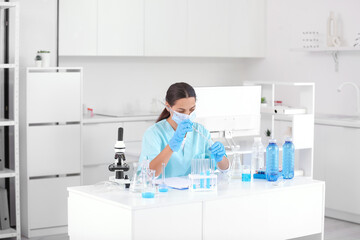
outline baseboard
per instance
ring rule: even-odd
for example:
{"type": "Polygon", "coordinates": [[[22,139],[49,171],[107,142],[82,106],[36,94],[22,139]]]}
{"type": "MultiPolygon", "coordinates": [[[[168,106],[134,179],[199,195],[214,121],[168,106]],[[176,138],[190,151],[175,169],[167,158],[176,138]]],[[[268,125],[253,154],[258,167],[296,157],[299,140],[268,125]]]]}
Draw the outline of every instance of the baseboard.
{"type": "Polygon", "coordinates": [[[360,224],[360,215],[346,212],[332,209],[326,208],[325,211],[325,216],[328,217],[342,220],[356,223],[360,224]]]}
{"type": "Polygon", "coordinates": [[[29,236],[24,236],[30,239],[37,237],[41,237],[45,236],[63,234],[67,234],[68,230],[68,227],[66,226],[63,226],[59,227],[45,228],[37,229],[33,229],[29,230],[29,236]]]}

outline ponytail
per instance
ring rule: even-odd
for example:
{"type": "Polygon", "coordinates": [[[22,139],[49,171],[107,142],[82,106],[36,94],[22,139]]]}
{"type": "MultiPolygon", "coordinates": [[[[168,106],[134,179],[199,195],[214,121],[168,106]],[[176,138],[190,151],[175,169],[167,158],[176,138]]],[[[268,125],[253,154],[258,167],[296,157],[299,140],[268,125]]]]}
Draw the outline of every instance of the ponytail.
{"type": "Polygon", "coordinates": [[[157,122],[164,120],[162,119],[167,119],[170,115],[170,113],[165,107],[164,109],[156,121],[157,122]]]}

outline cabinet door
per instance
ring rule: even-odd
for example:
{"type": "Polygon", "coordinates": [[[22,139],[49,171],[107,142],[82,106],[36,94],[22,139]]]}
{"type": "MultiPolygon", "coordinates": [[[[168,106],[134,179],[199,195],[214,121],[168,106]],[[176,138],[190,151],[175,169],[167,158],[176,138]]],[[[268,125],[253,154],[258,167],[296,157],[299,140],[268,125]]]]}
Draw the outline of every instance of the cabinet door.
{"type": "MultiPolygon", "coordinates": [[[[327,153],[324,160],[325,164],[326,199],[326,207],[330,209],[356,214],[360,214],[360,183],[358,175],[358,171],[360,168],[360,154],[358,150],[360,141],[360,130],[355,128],[328,126],[317,126],[317,130],[322,129],[322,142],[317,142],[316,148],[322,145],[322,147],[327,153]]],[[[315,163],[318,159],[314,159],[315,163]]]]}
{"type": "Polygon", "coordinates": [[[90,165],[109,164],[114,162],[114,146],[117,140],[118,128],[122,127],[122,123],[101,123],[97,124],[88,124],[83,126],[82,137],[83,135],[83,165],[90,165]]]}
{"type": "Polygon", "coordinates": [[[229,0],[229,56],[234,57],[265,57],[265,13],[266,9],[264,0],[229,0]]]}
{"type": "Polygon", "coordinates": [[[190,0],[188,3],[188,50],[190,56],[218,56],[220,57],[229,55],[229,0],[190,0]]]}
{"type": "Polygon", "coordinates": [[[29,176],[40,176],[64,174],[76,173],[80,173],[81,144],[80,135],[80,125],[62,125],[60,126],[54,125],[52,126],[34,126],[28,127],[27,163],[28,165],[29,176]]]}
{"type": "Polygon", "coordinates": [[[185,56],[187,52],[187,0],[145,0],[145,55],[150,56],[185,56]]]}
{"type": "Polygon", "coordinates": [[[63,122],[80,121],[81,117],[81,72],[62,72],[58,73],[54,72],[40,73],[33,73],[28,73],[27,82],[27,119],[28,123],[44,123],[63,122]]]}
{"type": "Polygon", "coordinates": [[[144,43],[144,5],[143,0],[98,0],[98,55],[142,56],[144,53],[143,49],[144,43]]]}
{"type": "Polygon", "coordinates": [[[75,177],[53,178],[39,179],[35,179],[29,180],[29,187],[28,191],[29,197],[28,207],[29,209],[29,225],[30,229],[37,229],[42,228],[55,227],[66,226],[68,222],[67,215],[67,199],[68,195],[67,191],[67,187],[78,186],[80,185],[80,176],[73,176],[75,177]]]}
{"type": "Polygon", "coordinates": [[[96,55],[97,51],[97,6],[98,0],[60,0],[59,5],[59,55],[96,55]]]}

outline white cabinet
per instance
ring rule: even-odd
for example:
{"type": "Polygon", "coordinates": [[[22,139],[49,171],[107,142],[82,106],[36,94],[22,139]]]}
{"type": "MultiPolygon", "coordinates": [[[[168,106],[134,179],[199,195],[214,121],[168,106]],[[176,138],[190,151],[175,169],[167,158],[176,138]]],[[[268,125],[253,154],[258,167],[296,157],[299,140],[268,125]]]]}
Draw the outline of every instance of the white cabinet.
{"type": "MultiPolygon", "coordinates": [[[[123,126],[120,121],[119,123],[109,123],[87,124],[83,125],[82,137],[83,139],[83,166],[94,165],[109,164],[114,162],[114,146],[117,140],[118,128],[123,126]]],[[[126,128],[125,131],[126,134],[126,128]]]]}
{"type": "Polygon", "coordinates": [[[188,51],[190,56],[203,56],[226,57],[264,57],[265,53],[265,0],[188,0],[188,51]]]}
{"type": "Polygon", "coordinates": [[[80,185],[80,176],[73,176],[75,177],[55,178],[33,179],[29,181],[29,224],[30,229],[37,229],[68,225],[67,224],[67,187],[76,186],[80,185]]]}
{"type": "Polygon", "coordinates": [[[360,152],[358,152],[360,140],[360,129],[348,127],[321,125],[315,124],[315,156],[314,179],[325,180],[326,184],[326,215],[332,217],[360,223],[360,183],[358,175],[358,171],[360,168],[360,152]]]}
{"type": "Polygon", "coordinates": [[[72,56],[81,55],[85,56],[88,55],[97,55],[97,8],[98,0],[60,0],[59,5],[59,55],[65,56],[68,55],[72,56]]]}
{"type": "Polygon", "coordinates": [[[144,47],[144,16],[143,12],[144,6],[143,0],[99,0],[98,3],[97,19],[98,25],[98,35],[97,33],[98,44],[97,55],[112,56],[142,56],[144,47]]]}
{"type": "Polygon", "coordinates": [[[67,232],[67,196],[66,187],[81,185],[81,146],[82,96],[82,68],[27,68],[27,76],[22,85],[21,102],[23,107],[21,113],[21,135],[20,150],[21,186],[22,234],[29,238],[63,233],[67,232]]]}
{"type": "Polygon", "coordinates": [[[229,50],[229,15],[228,17],[229,9],[228,0],[188,0],[188,50],[190,56],[216,56],[223,57],[228,56],[229,50]]]}
{"type": "Polygon", "coordinates": [[[265,0],[134,0],[61,0],[60,5],[60,25],[59,29],[60,41],[60,56],[72,55],[127,56],[179,56],[202,57],[263,57],[265,53],[265,0]]]}
{"type": "Polygon", "coordinates": [[[126,147],[125,157],[126,155],[126,163],[130,166],[130,170],[127,175],[131,176],[132,168],[132,162],[138,162],[141,151],[141,147],[142,137],[147,128],[155,123],[153,120],[149,121],[120,121],[118,122],[109,122],[87,123],[83,124],[82,132],[83,146],[83,184],[87,185],[91,184],[95,184],[99,182],[108,180],[109,176],[113,176],[115,174],[108,171],[108,165],[114,162],[114,145],[117,141],[118,127],[124,127],[124,139],[126,147]]]}
{"type": "Polygon", "coordinates": [[[264,57],[265,53],[265,36],[266,38],[265,29],[265,10],[266,8],[264,0],[228,0],[230,8],[229,9],[229,43],[228,41],[229,49],[229,55],[235,57],[264,57]]]}
{"type": "Polygon", "coordinates": [[[145,56],[187,56],[187,0],[145,0],[145,56]]]}
{"type": "Polygon", "coordinates": [[[80,124],[74,125],[61,125],[37,126],[29,127],[28,132],[28,154],[27,158],[28,168],[28,174],[30,177],[37,176],[43,176],[64,174],[79,173],[80,171],[81,146],[80,139],[80,124]]]}
{"type": "Polygon", "coordinates": [[[43,123],[80,121],[81,117],[81,98],[80,94],[81,90],[81,72],[45,72],[34,72],[28,75],[27,82],[27,119],[28,123],[43,123]]]}

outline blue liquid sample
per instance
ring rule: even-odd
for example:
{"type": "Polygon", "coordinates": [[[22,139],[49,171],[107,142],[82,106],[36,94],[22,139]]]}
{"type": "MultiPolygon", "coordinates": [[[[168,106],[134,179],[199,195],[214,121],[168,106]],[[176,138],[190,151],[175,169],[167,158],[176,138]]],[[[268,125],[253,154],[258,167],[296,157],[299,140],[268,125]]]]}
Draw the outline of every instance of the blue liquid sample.
{"type": "Polygon", "coordinates": [[[243,172],[242,177],[242,181],[245,182],[250,182],[251,180],[251,174],[244,174],[243,172]]]}
{"type": "Polygon", "coordinates": [[[150,192],[143,192],[142,194],[142,198],[154,198],[155,194],[156,193],[150,192]]]}
{"type": "Polygon", "coordinates": [[[159,192],[163,192],[164,194],[164,192],[168,192],[168,188],[159,188],[159,192]]]}
{"type": "MultiPolygon", "coordinates": [[[[204,179],[200,179],[200,188],[204,188],[204,179]]],[[[204,173],[199,174],[202,175],[204,175],[204,173]]]]}

